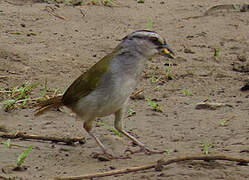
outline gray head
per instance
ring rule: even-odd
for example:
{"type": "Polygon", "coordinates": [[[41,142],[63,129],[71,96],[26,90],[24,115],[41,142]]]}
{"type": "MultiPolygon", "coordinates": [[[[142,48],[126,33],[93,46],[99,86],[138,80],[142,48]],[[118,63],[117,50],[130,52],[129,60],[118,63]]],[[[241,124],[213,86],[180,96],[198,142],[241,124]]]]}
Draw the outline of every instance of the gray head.
{"type": "Polygon", "coordinates": [[[121,43],[121,46],[124,48],[131,50],[135,50],[141,54],[149,58],[158,54],[171,58],[175,58],[174,53],[168,46],[164,38],[163,38],[157,33],[152,31],[144,30],[140,30],[132,33],[125,37],[121,43]]]}

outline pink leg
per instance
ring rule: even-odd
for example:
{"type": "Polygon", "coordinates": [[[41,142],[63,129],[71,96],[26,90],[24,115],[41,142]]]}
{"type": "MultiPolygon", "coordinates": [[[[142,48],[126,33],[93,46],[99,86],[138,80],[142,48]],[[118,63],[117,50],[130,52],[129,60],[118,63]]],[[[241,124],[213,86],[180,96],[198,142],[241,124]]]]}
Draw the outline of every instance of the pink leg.
{"type": "MultiPolygon", "coordinates": [[[[88,133],[95,141],[101,149],[103,153],[103,155],[104,155],[109,159],[105,159],[105,160],[112,159],[126,159],[129,157],[115,157],[111,154],[107,152],[107,150],[102,142],[91,132],[92,126],[92,121],[94,120],[89,120],[91,121],[85,121],[83,125],[83,127],[88,133]]],[[[104,159],[102,158],[104,157],[98,156],[102,154],[96,154],[95,157],[100,158],[104,159]]]]}
{"type": "Polygon", "coordinates": [[[115,113],[115,124],[114,124],[116,129],[121,133],[130,139],[136,144],[140,147],[140,150],[137,151],[125,150],[131,153],[132,154],[140,152],[144,152],[144,153],[149,155],[152,154],[161,154],[165,152],[166,151],[159,151],[151,150],[144,145],[144,144],[134,137],[124,130],[123,131],[122,124],[122,118],[123,114],[122,109],[121,109],[116,112],[115,113]]]}

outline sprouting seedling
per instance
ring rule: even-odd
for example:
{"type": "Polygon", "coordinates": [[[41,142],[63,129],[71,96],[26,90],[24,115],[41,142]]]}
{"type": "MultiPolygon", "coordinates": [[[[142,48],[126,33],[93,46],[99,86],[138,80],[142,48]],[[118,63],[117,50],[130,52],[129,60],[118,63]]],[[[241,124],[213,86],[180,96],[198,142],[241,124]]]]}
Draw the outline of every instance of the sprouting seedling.
{"type": "MultiPolygon", "coordinates": [[[[43,88],[40,96],[43,97],[47,95],[47,93],[52,93],[52,96],[54,96],[61,93],[61,90],[58,88],[53,89],[49,88],[48,89],[47,80],[46,78],[44,82],[44,87],[43,88]]],[[[65,90],[66,92],[66,89],[65,90]]]]}
{"type": "Polygon", "coordinates": [[[128,117],[131,117],[135,115],[136,113],[136,111],[132,108],[134,107],[130,107],[128,111],[129,114],[128,117]]]}
{"type": "Polygon", "coordinates": [[[160,87],[158,86],[153,89],[155,91],[160,91],[160,87]]]}
{"type": "Polygon", "coordinates": [[[220,55],[220,53],[219,49],[215,48],[214,49],[214,56],[215,60],[219,60],[218,59],[220,55]]]}
{"type": "Polygon", "coordinates": [[[215,48],[214,49],[214,56],[217,57],[221,54],[220,53],[219,49],[215,48]]]}
{"type": "Polygon", "coordinates": [[[212,102],[211,98],[209,97],[205,100],[208,102],[212,102]]]}
{"type": "Polygon", "coordinates": [[[9,138],[6,142],[6,145],[9,149],[11,146],[11,141],[10,143],[11,140],[9,138]]]}
{"type": "Polygon", "coordinates": [[[114,4],[115,3],[111,0],[104,0],[103,3],[104,6],[107,6],[112,7],[114,4]]]}
{"type": "Polygon", "coordinates": [[[110,127],[107,123],[101,122],[97,122],[98,125],[102,125],[105,126],[105,127],[116,135],[120,137],[122,137],[122,134],[117,130],[111,126],[110,127]]]}
{"type": "Polygon", "coordinates": [[[165,155],[170,155],[176,150],[172,149],[168,149],[165,153],[165,155]]]}
{"type": "Polygon", "coordinates": [[[152,83],[156,83],[160,81],[161,77],[160,75],[158,78],[154,75],[152,75],[151,80],[152,83]]]}
{"type": "MultiPolygon", "coordinates": [[[[115,4],[113,1],[114,0],[91,0],[91,1],[86,3],[86,5],[90,5],[103,6],[113,7],[115,4]]],[[[83,4],[83,0],[81,4],[82,6],[83,4]]]]}
{"type": "Polygon", "coordinates": [[[192,96],[192,95],[189,90],[184,89],[183,91],[186,96],[192,96]]]}
{"type": "Polygon", "coordinates": [[[43,88],[41,93],[41,97],[43,97],[47,94],[48,90],[47,83],[47,79],[45,79],[44,84],[44,88],[43,88]]]}
{"type": "Polygon", "coordinates": [[[71,3],[73,1],[71,0],[63,0],[67,3],[71,3]]]}
{"type": "Polygon", "coordinates": [[[151,81],[152,83],[156,83],[160,81],[161,77],[162,76],[156,77],[156,75],[155,75],[158,68],[159,67],[155,66],[153,68],[152,78],[151,76],[151,81]]]}
{"type": "Polygon", "coordinates": [[[137,3],[144,3],[146,1],[144,0],[137,0],[137,3]]]}
{"type": "Polygon", "coordinates": [[[32,149],[32,145],[28,147],[28,149],[18,156],[17,165],[17,167],[21,167],[24,161],[30,153],[32,149]]]}
{"type": "Polygon", "coordinates": [[[153,20],[149,19],[147,25],[147,30],[151,30],[152,28],[152,21],[153,20]]]}
{"type": "Polygon", "coordinates": [[[220,126],[227,126],[227,121],[226,120],[222,120],[220,123],[220,126]]]}
{"type": "Polygon", "coordinates": [[[153,102],[153,101],[147,98],[146,97],[146,101],[152,106],[154,110],[159,112],[163,112],[163,110],[161,108],[161,104],[153,102]]]}
{"type": "Polygon", "coordinates": [[[7,100],[3,102],[4,108],[5,111],[9,111],[15,108],[15,105],[14,105],[16,101],[17,100],[12,99],[8,99],[10,100],[7,100]]]}
{"type": "Polygon", "coordinates": [[[209,154],[210,147],[211,148],[214,146],[211,144],[209,144],[205,142],[207,141],[203,140],[202,145],[204,154],[207,154],[205,155],[209,154]]]}
{"type": "Polygon", "coordinates": [[[166,75],[169,80],[172,80],[173,78],[173,74],[172,76],[171,69],[172,63],[170,60],[168,66],[166,70],[166,75]]]}
{"type": "Polygon", "coordinates": [[[5,111],[9,111],[13,109],[15,109],[17,104],[21,104],[21,106],[25,106],[28,100],[29,102],[30,98],[30,95],[33,89],[38,87],[39,85],[39,83],[35,83],[31,84],[29,82],[25,82],[21,87],[15,87],[8,91],[8,95],[10,99],[7,100],[3,102],[5,109],[5,111]]]}
{"type": "Polygon", "coordinates": [[[227,126],[229,121],[235,118],[235,116],[233,116],[229,118],[224,120],[220,121],[220,126],[227,126]]]}

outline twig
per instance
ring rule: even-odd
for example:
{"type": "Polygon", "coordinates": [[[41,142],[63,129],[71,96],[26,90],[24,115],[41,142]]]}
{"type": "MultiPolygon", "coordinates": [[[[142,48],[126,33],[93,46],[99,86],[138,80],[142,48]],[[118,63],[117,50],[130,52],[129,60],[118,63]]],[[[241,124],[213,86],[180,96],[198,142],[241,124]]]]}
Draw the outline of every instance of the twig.
{"type": "Polygon", "coordinates": [[[40,97],[38,98],[28,99],[24,99],[18,100],[14,103],[19,103],[27,101],[37,101],[42,99],[44,97],[40,97]]]}
{"type": "Polygon", "coordinates": [[[3,180],[14,180],[12,178],[4,176],[5,175],[0,174],[0,179],[3,180]]]}
{"type": "Polygon", "coordinates": [[[161,167],[164,165],[168,165],[174,163],[183,161],[196,160],[204,160],[208,161],[212,160],[216,160],[233,161],[241,163],[249,163],[249,159],[236,158],[232,157],[225,156],[221,155],[212,155],[214,156],[206,155],[198,155],[194,156],[186,156],[178,157],[170,159],[165,159],[145,165],[136,167],[132,167],[123,169],[110,171],[102,173],[90,174],[77,176],[59,177],[55,177],[54,180],[75,180],[88,179],[99,177],[110,176],[114,175],[127,173],[140,171],[149,169],[156,168],[156,170],[161,170],[161,167]]]}
{"type": "Polygon", "coordinates": [[[11,93],[13,91],[0,91],[0,93],[11,93]]]}
{"type": "Polygon", "coordinates": [[[0,76],[0,80],[1,79],[7,78],[7,76],[0,76]]]}
{"type": "Polygon", "coordinates": [[[141,89],[132,94],[130,96],[131,99],[136,99],[138,96],[139,98],[139,96],[144,90],[145,89],[141,89]]]}
{"type": "Polygon", "coordinates": [[[223,5],[219,5],[213,6],[206,11],[204,15],[209,15],[215,11],[218,10],[233,10],[242,12],[246,12],[249,11],[249,4],[221,4],[223,5]]]}
{"type": "Polygon", "coordinates": [[[59,15],[55,12],[55,8],[49,7],[51,6],[46,6],[45,9],[49,14],[61,19],[66,20],[66,18],[62,17],[64,16],[59,15]]]}
{"type": "Polygon", "coordinates": [[[85,142],[85,138],[83,137],[70,138],[66,137],[57,137],[51,136],[35,135],[29,134],[31,135],[29,135],[22,132],[19,132],[14,134],[8,133],[0,133],[0,137],[4,138],[15,139],[19,138],[26,139],[31,139],[47,141],[58,142],[62,142],[68,145],[72,145],[73,143],[78,142],[82,144],[86,143],[85,142]]]}
{"type": "Polygon", "coordinates": [[[84,11],[81,9],[79,9],[81,14],[82,14],[83,18],[84,17],[86,16],[86,12],[85,14],[84,11]]]}

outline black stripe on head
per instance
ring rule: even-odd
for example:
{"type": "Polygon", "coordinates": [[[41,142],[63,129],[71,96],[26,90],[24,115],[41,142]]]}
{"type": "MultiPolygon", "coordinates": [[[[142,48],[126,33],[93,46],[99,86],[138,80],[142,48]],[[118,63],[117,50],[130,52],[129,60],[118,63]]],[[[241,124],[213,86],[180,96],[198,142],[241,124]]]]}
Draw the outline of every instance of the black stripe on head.
{"type": "Polygon", "coordinates": [[[146,39],[150,40],[152,43],[158,46],[162,46],[162,45],[166,44],[165,40],[157,33],[153,31],[145,30],[139,30],[137,31],[136,31],[130,34],[123,39],[123,40],[126,39],[131,39],[135,38],[146,39]]]}

